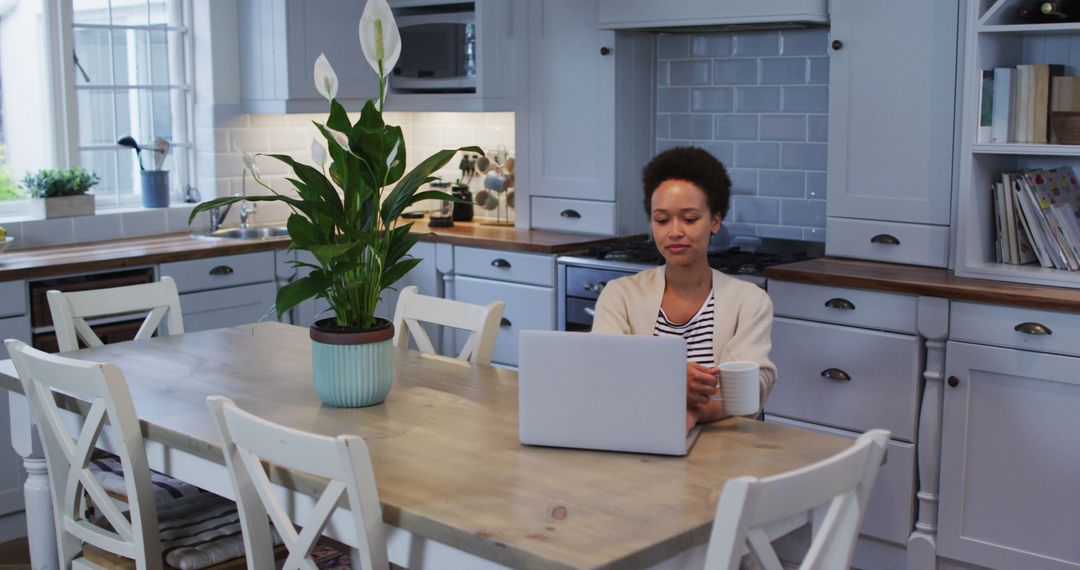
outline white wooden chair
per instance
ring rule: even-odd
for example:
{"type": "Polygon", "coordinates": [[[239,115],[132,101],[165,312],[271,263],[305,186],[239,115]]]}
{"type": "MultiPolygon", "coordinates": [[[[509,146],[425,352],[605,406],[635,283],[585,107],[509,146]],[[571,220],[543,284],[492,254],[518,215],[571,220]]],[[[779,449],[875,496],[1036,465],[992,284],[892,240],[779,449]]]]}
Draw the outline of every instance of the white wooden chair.
{"type": "Polygon", "coordinates": [[[737,569],[744,554],[749,550],[766,570],[781,570],[782,566],[763,529],[767,524],[810,512],[813,537],[807,555],[799,566],[800,570],[841,570],[849,567],[867,501],[883,459],[890,434],[887,430],[872,430],[861,435],[850,448],[832,457],[801,469],[765,478],[741,477],[728,481],[719,500],[705,563],[706,570],[737,569]]]}
{"type": "Polygon", "coordinates": [[[270,540],[272,521],[288,551],[282,570],[314,570],[316,566],[311,556],[323,531],[344,495],[347,501],[358,546],[351,554],[353,568],[384,569],[388,567],[382,515],[368,449],[363,439],[356,436],[341,435],[335,438],[305,432],[273,423],[239,409],[232,400],[221,396],[210,396],[207,402],[221,432],[226,464],[231,475],[241,516],[245,544],[250,568],[272,568],[270,540]],[[330,480],[298,532],[286,509],[271,485],[262,461],[330,480]]]}
{"type": "Polygon", "coordinates": [[[204,568],[243,556],[243,542],[236,535],[217,538],[196,549],[183,546],[207,539],[211,527],[240,526],[235,504],[205,492],[156,508],[145,450],[133,402],[122,372],[115,365],[86,362],[40,352],[15,339],[4,341],[14,363],[44,445],[53,500],[53,509],[61,568],[114,568],[113,564],[129,559],[137,569],[157,570],[165,567],[164,551],[168,551],[169,566],[204,568]],[[121,462],[128,509],[124,513],[90,471],[90,456],[100,440],[109,443],[121,462]],[[57,399],[71,396],[90,402],[80,429],[67,420],[57,404],[57,399]]]}
{"type": "Polygon", "coordinates": [[[419,294],[417,286],[408,286],[401,290],[397,302],[393,323],[395,328],[394,343],[395,347],[407,347],[410,334],[424,356],[466,363],[490,364],[491,359],[504,308],[503,301],[494,301],[484,306],[419,294]],[[455,359],[439,356],[428,335],[419,323],[426,322],[470,331],[470,335],[461,352],[455,359]]]}
{"type": "Polygon", "coordinates": [[[135,313],[148,312],[135,338],[140,339],[150,338],[166,316],[166,330],[168,335],[182,334],[184,330],[179,297],[175,283],[171,277],[165,276],[158,282],[103,289],[73,292],[47,291],[47,297],[54,324],[60,352],[78,350],[78,338],[89,347],[98,347],[104,344],[85,321],[89,318],[135,313]]]}

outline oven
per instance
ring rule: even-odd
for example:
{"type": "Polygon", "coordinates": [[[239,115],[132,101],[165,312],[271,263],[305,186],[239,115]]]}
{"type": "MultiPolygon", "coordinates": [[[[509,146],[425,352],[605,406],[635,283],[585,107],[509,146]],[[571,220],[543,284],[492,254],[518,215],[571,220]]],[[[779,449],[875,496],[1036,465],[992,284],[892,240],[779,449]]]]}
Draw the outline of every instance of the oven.
{"type": "MultiPolygon", "coordinates": [[[[557,319],[559,330],[586,331],[591,329],[596,301],[606,284],[612,280],[660,265],[664,260],[651,241],[633,240],[590,250],[572,255],[560,256],[557,260],[557,319]]],[[[765,267],[818,257],[824,254],[824,243],[750,237],[735,237],[732,244],[710,245],[709,265],[730,276],[751,282],[765,289],[768,284],[764,275],[765,267]]]]}

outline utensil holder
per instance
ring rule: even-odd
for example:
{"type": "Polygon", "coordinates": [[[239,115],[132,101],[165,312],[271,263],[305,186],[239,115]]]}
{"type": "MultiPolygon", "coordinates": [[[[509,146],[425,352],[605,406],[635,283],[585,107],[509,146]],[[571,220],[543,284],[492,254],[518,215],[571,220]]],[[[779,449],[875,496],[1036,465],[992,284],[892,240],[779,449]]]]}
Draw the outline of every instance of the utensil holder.
{"type": "Polygon", "coordinates": [[[170,202],[169,184],[168,171],[160,170],[141,171],[142,197],[142,203],[145,208],[155,208],[168,207],[170,202]]]}

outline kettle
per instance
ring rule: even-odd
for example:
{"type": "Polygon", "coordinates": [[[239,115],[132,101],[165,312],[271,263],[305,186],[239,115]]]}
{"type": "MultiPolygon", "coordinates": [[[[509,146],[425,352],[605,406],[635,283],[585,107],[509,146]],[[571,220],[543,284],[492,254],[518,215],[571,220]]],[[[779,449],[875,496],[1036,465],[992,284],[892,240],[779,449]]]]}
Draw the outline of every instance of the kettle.
{"type": "Polygon", "coordinates": [[[452,219],[455,221],[471,221],[474,216],[473,196],[467,184],[459,183],[453,185],[452,194],[455,198],[462,199],[467,203],[457,202],[452,203],[452,219]]]}

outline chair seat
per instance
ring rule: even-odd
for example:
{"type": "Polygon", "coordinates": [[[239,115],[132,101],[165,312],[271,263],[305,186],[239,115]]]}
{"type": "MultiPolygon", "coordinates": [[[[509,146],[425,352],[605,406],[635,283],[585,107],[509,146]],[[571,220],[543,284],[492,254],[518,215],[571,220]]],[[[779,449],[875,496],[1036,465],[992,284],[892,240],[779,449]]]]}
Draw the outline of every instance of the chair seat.
{"type": "MultiPolygon", "coordinates": [[[[122,466],[119,458],[112,454],[100,450],[95,452],[91,460],[90,469],[94,476],[110,496],[126,502],[127,494],[122,466]]],[[[161,505],[162,503],[203,493],[201,489],[188,483],[151,470],[150,474],[155,496],[155,504],[161,505]]]]}
{"type": "MultiPolygon", "coordinates": [[[[162,545],[162,554],[168,569],[189,570],[243,568],[245,551],[239,516],[235,503],[210,493],[203,492],[198,494],[177,499],[158,506],[159,528],[162,545]]],[[[86,545],[83,552],[87,559],[108,569],[136,568],[134,562],[86,545]]],[[[281,544],[280,537],[272,531],[272,538],[276,546],[281,544]]]]}

